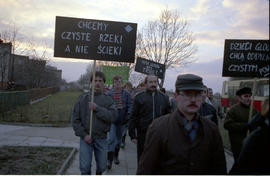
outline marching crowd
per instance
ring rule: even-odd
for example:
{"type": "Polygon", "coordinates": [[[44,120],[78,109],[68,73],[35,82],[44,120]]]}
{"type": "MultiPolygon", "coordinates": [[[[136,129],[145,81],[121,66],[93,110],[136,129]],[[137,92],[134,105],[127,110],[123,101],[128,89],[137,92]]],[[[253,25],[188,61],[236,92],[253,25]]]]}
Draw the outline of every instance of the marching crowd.
{"type": "Polygon", "coordinates": [[[80,151],[79,158],[81,174],[91,174],[91,167],[93,155],[96,161],[96,176],[101,174],[107,169],[112,169],[112,164],[120,164],[118,157],[121,147],[124,148],[127,134],[137,147],[137,159],[138,163],[137,174],[164,174],[168,175],[183,174],[208,174],[227,174],[225,157],[223,144],[218,127],[219,119],[224,119],[224,128],[228,130],[233,154],[235,162],[229,174],[270,174],[269,160],[270,156],[269,99],[264,102],[260,113],[254,108],[252,121],[248,121],[250,104],[251,89],[246,87],[238,90],[236,94],[239,102],[231,108],[225,116],[221,110],[219,102],[214,98],[212,89],[205,86],[201,77],[193,74],[187,74],[179,75],[175,83],[174,97],[170,99],[164,88],[158,89],[158,78],[153,75],[147,75],[142,83],[134,90],[130,82],[123,84],[121,76],[113,76],[113,88],[105,92],[104,86],[106,79],[104,74],[98,71],[90,77],[95,81],[93,103],[91,99],[91,91],[81,95],[74,106],[72,120],[72,125],[76,136],[80,136],[80,151]],[[90,111],[94,113],[90,121],[90,111]]]}

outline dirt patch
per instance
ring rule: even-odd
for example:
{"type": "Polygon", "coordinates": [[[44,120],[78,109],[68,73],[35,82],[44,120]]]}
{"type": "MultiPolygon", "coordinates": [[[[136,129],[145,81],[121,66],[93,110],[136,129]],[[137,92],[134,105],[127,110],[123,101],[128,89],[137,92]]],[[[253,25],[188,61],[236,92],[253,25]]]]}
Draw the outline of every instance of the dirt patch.
{"type": "Polygon", "coordinates": [[[0,175],[10,174],[15,175],[19,174],[24,175],[34,175],[41,174],[52,175],[56,175],[58,171],[72,150],[72,148],[52,147],[33,147],[5,146],[0,148],[0,175]]]}

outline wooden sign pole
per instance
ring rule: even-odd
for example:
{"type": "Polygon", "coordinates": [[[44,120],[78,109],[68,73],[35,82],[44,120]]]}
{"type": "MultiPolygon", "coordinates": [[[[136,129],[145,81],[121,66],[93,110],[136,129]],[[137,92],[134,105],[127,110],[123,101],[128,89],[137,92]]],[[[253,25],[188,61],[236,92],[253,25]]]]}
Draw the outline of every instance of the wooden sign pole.
{"type": "MultiPolygon", "coordinates": [[[[92,83],[91,92],[91,103],[95,102],[94,101],[94,97],[95,85],[95,80],[96,64],[96,60],[94,60],[93,70],[92,75],[92,81],[91,85],[92,83]]],[[[90,113],[90,122],[89,126],[90,125],[89,131],[89,135],[92,139],[92,127],[93,115],[93,111],[91,108],[90,113]]]]}

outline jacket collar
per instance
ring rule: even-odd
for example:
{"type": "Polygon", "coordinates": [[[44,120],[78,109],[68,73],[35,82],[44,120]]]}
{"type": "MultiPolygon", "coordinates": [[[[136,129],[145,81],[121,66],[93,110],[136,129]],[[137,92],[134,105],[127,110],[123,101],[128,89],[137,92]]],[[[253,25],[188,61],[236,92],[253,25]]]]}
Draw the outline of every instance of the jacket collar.
{"type": "MultiPolygon", "coordinates": [[[[105,92],[101,91],[95,91],[94,94],[94,96],[98,96],[103,94],[105,92]]],[[[89,91],[89,96],[91,96],[91,92],[93,91],[89,91]]]]}
{"type": "Polygon", "coordinates": [[[153,91],[152,91],[148,89],[146,89],[146,92],[150,94],[154,93],[152,92],[157,93],[157,90],[153,91]]]}
{"type": "Polygon", "coordinates": [[[239,102],[239,105],[245,108],[249,108],[251,106],[249,105],[244,104],[241,102],[239,102]]]}
{"type": "MultiPolygon", "coordinates": [[[[181,113],[178,109],[178,107],[173,113],[173,117],[176,118],[177,123],[181,126],[184,126],[185,124],[184,120],[184,116],[183,113],[181,113]]],[[[200,117],[199,113],[197,113],[194,119],[198,121],[199,122],[200,121],[200,117]]]]}

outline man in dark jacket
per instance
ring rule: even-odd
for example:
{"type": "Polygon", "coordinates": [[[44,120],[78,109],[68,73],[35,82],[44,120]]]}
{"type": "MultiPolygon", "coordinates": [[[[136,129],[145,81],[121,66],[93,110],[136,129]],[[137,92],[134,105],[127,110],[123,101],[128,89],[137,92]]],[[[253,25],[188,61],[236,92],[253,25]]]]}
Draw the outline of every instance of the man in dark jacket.
{"type": "Polygon", "coordinates": [[[217,125],[218,125],[217,113],[216,110],[213,105],[210,104],[206,102],[207,94],[207,88],[205,85],[204,88],[202,95],[203,95],[203,102],[201,106],[199,111],[200,115],[211,120],[217,125]]]}
{"type": "Polygon", "coordinates": [[[144,147],[144,143],[147,130],[148,127],[152,122],[155,119],[170,112],[170,105],[168,96],[161,92],[157,90],[158,80],[157,76],[152,75],[148,75],[145,80],[146,90],[142,91],[135,95],[133,103],[133,106],[131,116],[129,123],[129,135],[132,141],[136,144],[137,144],[137,155],[138,163],[144,147]]]}
{"type": "MultiPolygon", "coordinates": [[[[109,95],[104,94],[104,90],[105,76],[102,72],[96,72],[95,77],[95,83],[94,102],[92,102],[90,97],[91,93],[85,93],[80,96],[74,107],[72,117],[72,125],[75,132],[75,135],[80,137],[80,151],[79,155],[80,169],[82,175],[91,174],[92,157],[92,153],[95,152],[96,165],[96,174],[102,174],[106,169],[106,165],[108,148],[107,137],[107,133],[110,129],[111,123],[115,121],[117,116],[117,111],[115,107],[114,103],[112,99],[109,95]],[[93,117],[92,124],[90,124],[90,112],[91,108],[93,111],[93,117]],[[89,133],[90,125],[92,126],[92,134],[90,137],[89,133]]],[[[93,78],[93,74],[91,80],[91,82],[93,78]]]]}
{"type": "Polygon", "coordinates": [[[144,150],[138,167],[137,174],[166,175],[180,175],[199,174],[203,175],[216,174],[226,174],[226,161],[221,137],[217,126],[210,120],[202,117],[197,113],[202,103],[202,97],[203,85],[201,77],[191,74],[186,74],[184,75],[179,75],[175,85],[176,89],[175,94],[175,99],[177,103],[177,109],[172,114],[168,114],[157,119],[149,126],[146,138],[144,150]]]}
{"type": "MultiPolygon", "coordinates": [[[[239,103],[233,106],[230,109],[226,115],[224,122],[224,128],[229,131],[229,136],[231,147],[232,152],[234,157],[234,160],[237,161],[239,155],[242,147],[242,143],[244,139],[247,135],[248,129],[248,122],[250,107],[250,98],[252,94],[251,89],[247,87],[246,87],[239,89],[236,93],[238,100],[239,103]]],[[[254,107],[252,116],[253,116],[259,111],[257,111],[254,107]]]]}

